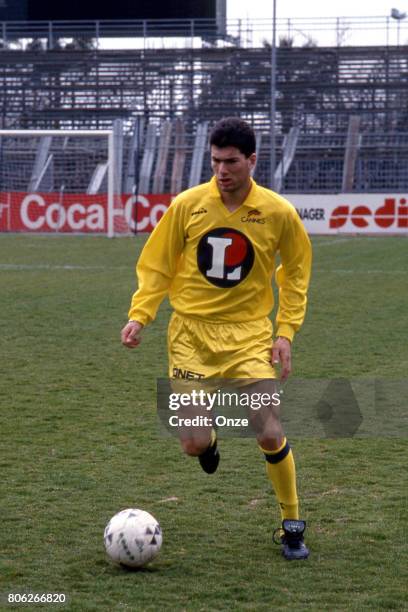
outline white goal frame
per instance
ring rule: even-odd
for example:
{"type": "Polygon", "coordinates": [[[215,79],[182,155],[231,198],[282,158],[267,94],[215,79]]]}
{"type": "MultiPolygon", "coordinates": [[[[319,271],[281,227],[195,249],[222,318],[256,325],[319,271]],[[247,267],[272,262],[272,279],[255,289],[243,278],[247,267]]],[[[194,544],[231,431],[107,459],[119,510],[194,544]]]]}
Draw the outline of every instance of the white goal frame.
{"type": "Polygon", "coordinates": [[[118,192],[115,174],[116,169],[115,160],[115,129],[76,130],[74,129],[69,130],[65,129],[0,129],[0,138],[5,137],[35,137],[39,138],[48,136],[53,137],[64,137],[68,138],[85,136],[84,137],[96,138],[107,137],[108,170],[107,181],[107,231],[105,235],[111,238],[115,236],[114,222],[117,211],[115,211],[115,194],[118,192]]]}

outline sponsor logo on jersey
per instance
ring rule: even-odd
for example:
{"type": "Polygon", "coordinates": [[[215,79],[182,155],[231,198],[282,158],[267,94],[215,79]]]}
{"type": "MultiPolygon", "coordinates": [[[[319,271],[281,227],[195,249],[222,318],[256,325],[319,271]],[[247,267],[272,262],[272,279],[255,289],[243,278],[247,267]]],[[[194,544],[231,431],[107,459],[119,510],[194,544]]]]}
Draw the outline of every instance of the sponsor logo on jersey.
{"type": "Polygon", "coordinates": [[[246,235],[232,228],[227,228],[223,227],[211,230],[202,237],[197,248],[197,261],[199,270],[209,282],[218,287],[232,287],[237,285],[244,280],[252,268],[254,261],[254,250],[250,241],[246,235]]]}
{"type": "Polygon", "coordinates": [[[260,218],[261,213],[258,209],[253,209],[248,212],[246,216],[241,217],[241,221],[244,222],[263,224],[265,223],[265,218],[263,217],[260,218]]]}
{"type": "Polygon", "coordinates": [[[191,215],[192,216],[197,215],[204,214],[208,212],[204,207],[201,207],[201,208],[197,210],[192,212],[191,215]]]}

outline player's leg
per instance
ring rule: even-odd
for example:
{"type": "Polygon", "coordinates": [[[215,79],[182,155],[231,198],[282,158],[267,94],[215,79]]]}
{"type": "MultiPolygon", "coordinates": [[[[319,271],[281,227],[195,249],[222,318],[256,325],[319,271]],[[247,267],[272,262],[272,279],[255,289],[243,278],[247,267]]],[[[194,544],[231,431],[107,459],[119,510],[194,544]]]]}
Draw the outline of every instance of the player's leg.
{"type": "Polygon", "coordinates": [[[256,411],[250,409],[251,424],[255,432],[259,448],[264,454],[267,475],[272,485],[279,503],[282,519],[282,529],[279,529],[283,555],[289,560],[298,559],[306,559],[309,555],[309,551],[304,543],[303,536],[306,525],[304,521],[299,520],[299,507],[297,491],[295,462],[291,448],[284,434],[280,419],[280,413],[279,406],[275,405],[272,398],[276,396],[277,388],[276,382],[272,379],[265,379],[246,387],[245,391],[258,397],[260,393],[271,398],[271,405],[263,406],[256,411]]]}
{"type": "MultiPolygon", "coordinates": [[[[207,340],[205,326],[195,321],[180,316],[174,313],[169,324],[168,335],[169,375],[172,380],[172,387],[180,392],[192,394],[194,391],[196,399],[201,390],[206,391],[208,386],[207,378],[218,374],[210,364],[201,362],[208,360],[208,352],[212,352],[206,346],[207,340]]],[[[212,424],[212,417],[206,406],[197,406],[192,403],[182,408],[178,418],[183,418],[182,425],[178,427],[179,440],[184,452],[190,456],[198,457],[199,463],[205,472],[211,474],[215,472],[219,464],[220,456],[217,446],[217,436],[212,424]]]]}
{"type": "Polygon", "coordinates": [[[206,473],[211,474],[215,472],[219,463],[220,457],[217,445],[217,438],[215,430],[212,428],[204,432],[200,432],[200,436],[196,430],[192,431],[185,430],[180,432],[179,438],[183,451],[190,456],[198,457],[199,462],[202,468],[206,473]]]}
{"type": "MultiPolygon", "coordinates": [[[[256,410],[250,409],[248,413],[251,427],[256,436],[258,444],[265,457],[267,474],[275,492],[281,509],[282,519],[298,519],[298,504],[295,466],[292,452],[289,444],[284,435],[280,420],[280,407],[278,402],[272,399],[278,391],[276,384],[276,373],[271,364],[272,324],[268,318],[236,325],[231,332],[233,335],[231,340],[232,344],[231,361],[226,376],[240,380],[244,379],[249,381],[242,389],[246,393],[259,398],[263,395],[271,398],[270,403],[256,410]],[[253,382],[249,383],[250,378],[253,382]]],[[[256,406],[256,401],[251,403],[256,406]]]]}
{"type": "MultiPolygon", "coordinates": [[[[295,462],[292,451],[281,426],[279,405],[275,407],[272,403],[263,410],[250,412],[251,423],[259,446],[264,455],[267,475],[272,485],[279,503],[282,517],[283,551],[286,558],[306,558],[308,552],[303,542],[304,521],[299,521],[299,511],[297,491],[295,462]],[[288,550],[287,541],[293,550],[288,550]],[[291,531],[295,532],[292,538],[291,531]]],[[[272,327],[270,319],[264,319],[237,325],[233,341],[235,348],[232,362],[227,373],[228,377],[240,379],[258,379],[253,385],[253,393],[268,393],[270,398],[276,391],[276,374],[270,362],[272,341],[272,327]]],[[[245,391],[249,390],[250,386],[245,386],[245,391]]]]}
{"type": "Polygon", "coordinates": [[[178,433],[181,446],[184,452],[190,456],[197,457],[202,468],[205,472],[211,474],[215,472],[218,466],[220,458],[219,452],[217,446],[217,438],[216,433],[212,425],[212,418],[210,413],[205,410],[199,410],[194,406],[185,406],[179,416],[179,419],[184,419],[183,424],[178,427],[178,433]]]}
{"type": "Polygon", "coordinates": [[[261,406],[257,410],[249,409],[250,424],[255,434],[260,450],[264,453],[266,465],[266,472],[276,494],[280,507],[282,519],[299,519],[295,464],[292,451],[283,431],[280,419],[280,407],[274,398],[278,398],[276,381],[272,379],[263,379],[245,387],[245,392],[255,397],[270,398],[270,404],[261,406]]]}

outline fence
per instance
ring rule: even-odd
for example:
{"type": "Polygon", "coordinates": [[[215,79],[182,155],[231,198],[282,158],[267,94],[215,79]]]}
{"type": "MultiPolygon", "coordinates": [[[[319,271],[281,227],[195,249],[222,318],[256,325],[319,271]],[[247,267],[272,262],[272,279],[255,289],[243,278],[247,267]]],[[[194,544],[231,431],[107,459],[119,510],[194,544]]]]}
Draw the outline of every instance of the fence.
{"type": "MultiPolygon", "coordinates": [[[[124,160],[131,156],[134,176],[122,179],[156,191],[176,191],[190,185],[192,170],[201,179],[209,176],[210,170],[206,155],[199,176],[191,164],[198,132],[204,124],[207,130],[221,116],[238,115],[249,121],[258,133],[259,159],[255,177],[263,184],[270,184],[271,21],[227,20],[225,31],[211,34],[190,22],[191,37],[170,36],[178,24],[165,22],[162,37],[149,37],[149,23],[125,23],[115,49],[102,48],[108,44],[109,23],[93,22],[79,24],[69,39],[63,23],[36,24],[46,29],[30,39],[21,22],[3,24],[3,47],[0,51],[0,126],[4,129],[110,129],[115,120],[122,120],[124,160]],[[155,145],[166,125],[171,125],[166,157],[156,158],[163,150],[155,145]],[[140,150],[132,153],[136,124],[140,132],[140,150]],[[124,50],[127,34],[133,33],[132,49],[124,50]],[[150,153],[144,160],[143,147],[150,153]]],[[[384,192],[390,189],[400,192],[408,189],[408,59],[403,42],[407,33],[405,21],[397,22],[388,18],[340,18],[329,20],[277,20],[280,45],[277,51],[276,108],[277,169],[287,167],[278,178],[282,191],[304,193],[345,191],[345,158],[351,117],[358,117],[359,127],[353,152],[352,176],[348,175],[348,190],[384,192]],[[341,32],[362,32],[375,33],[377,43],[384,42],[384,46],[345,46],[353,39],[340,36],[341,32]],[[289,163],[284,154],[284,143],[292,130],[298,130],[295,153],[289,163]],[[336,35],[332,46],[319,46],[312,33],[336,35]]]]}

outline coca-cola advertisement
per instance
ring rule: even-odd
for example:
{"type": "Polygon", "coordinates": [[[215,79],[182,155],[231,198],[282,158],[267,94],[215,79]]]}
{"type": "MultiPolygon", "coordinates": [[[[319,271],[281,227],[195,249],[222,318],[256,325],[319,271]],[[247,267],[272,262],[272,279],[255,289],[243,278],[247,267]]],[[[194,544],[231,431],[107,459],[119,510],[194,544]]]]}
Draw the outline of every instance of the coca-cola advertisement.
{"type": "Polygon", "coordinates": [[[93,233],[106,234],[108,230],[108,215],[112,214],[112,223],[116,233],[143,232],[151,232],[170,204],[172,196],[168,194],[160,195],[129,195],[113,196],[112,205],[108,207],[108,197],[105,193],[101,195],[75,194],[11,192],[0,193],[0,231],[19,232],[74,233],[93,233]]]}
{"type": "MultiPolygon", "coordinates": [[[[169,194],[132,195],[128,194],[113,197],[108,206],[108,195],[6,192],[0,194],[0,231],[5,232],[86,233],[109,234],[151,232],[169,206],[173,197],[169,194]]],[[[294,205],[309,234],[408,234],[408,195],[402,194],[350,194],[316,195],[283,194],[294,205]]]]}

